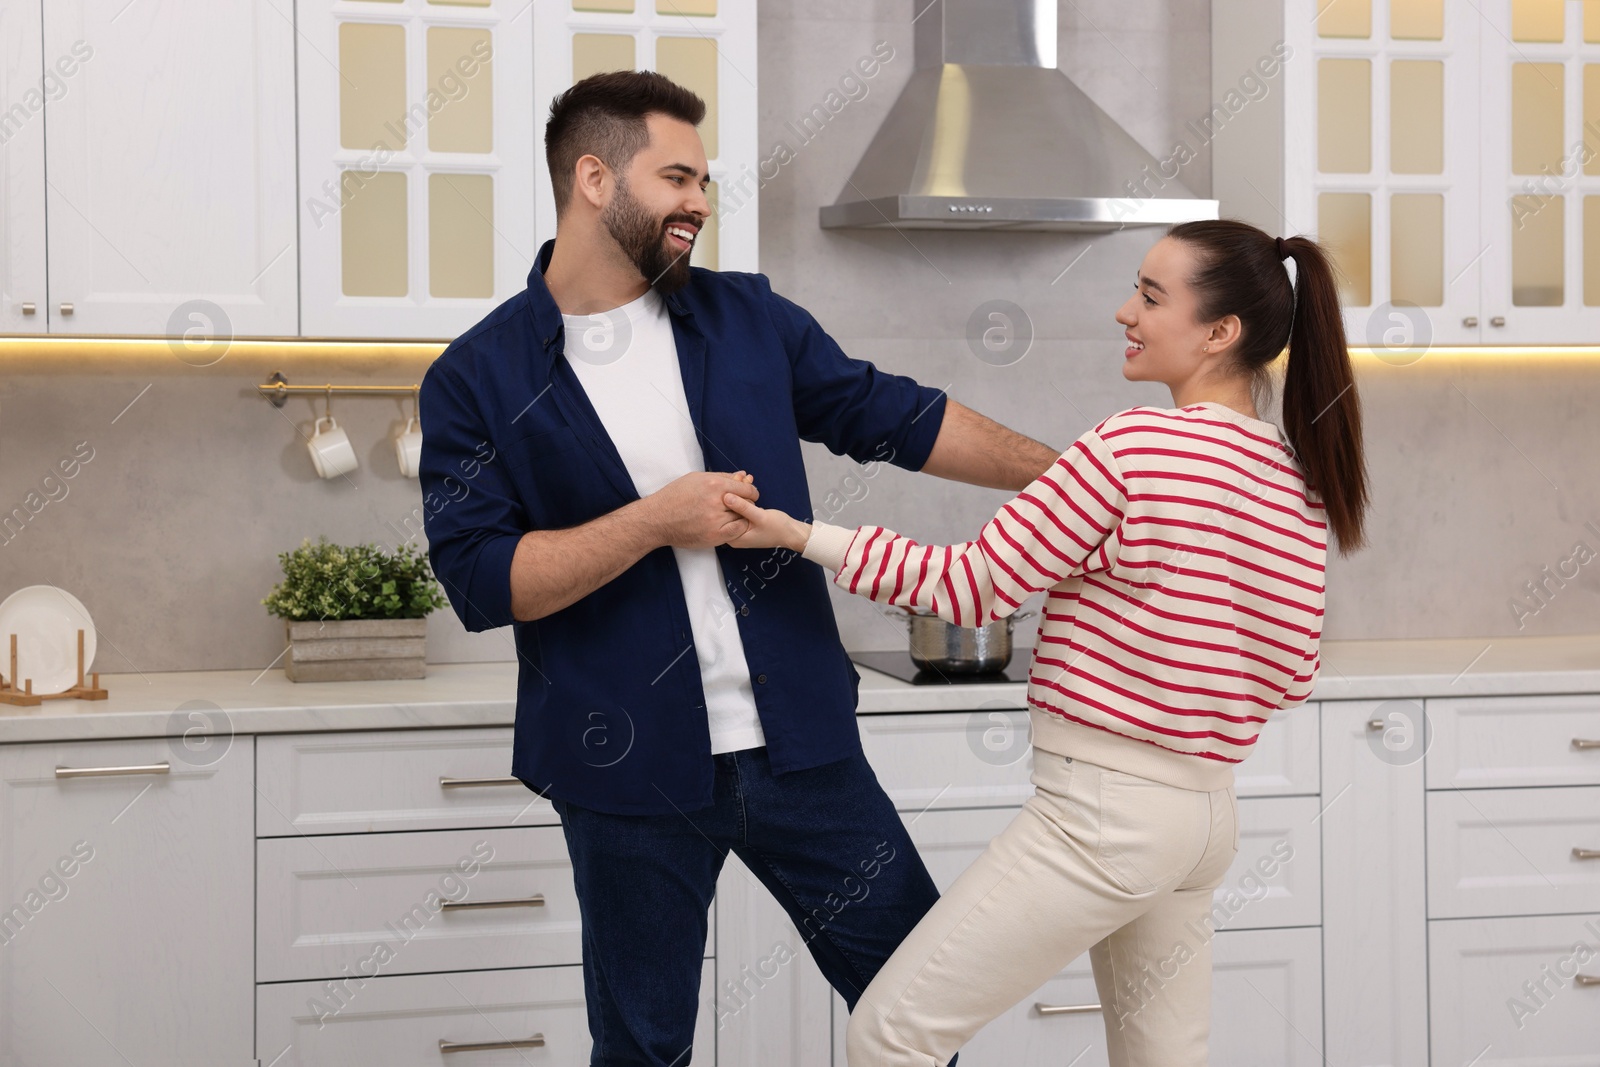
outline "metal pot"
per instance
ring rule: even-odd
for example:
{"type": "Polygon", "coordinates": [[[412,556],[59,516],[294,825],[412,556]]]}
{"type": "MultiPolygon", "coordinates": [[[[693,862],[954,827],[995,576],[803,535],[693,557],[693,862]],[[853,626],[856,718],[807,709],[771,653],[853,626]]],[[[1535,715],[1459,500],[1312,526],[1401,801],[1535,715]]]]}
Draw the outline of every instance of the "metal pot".
{"type": "Polygon", "coordinates": [[[906,611],[905,619],[909,628],[911,658],[918,668],[950,674],[974,674],[1000,671],[1006,668],[1012,656],[1012,630],[1014,622],[1034,616],[1032,611],[1017,613],[977,628],[957,626],[935,615],[906,611]]]}

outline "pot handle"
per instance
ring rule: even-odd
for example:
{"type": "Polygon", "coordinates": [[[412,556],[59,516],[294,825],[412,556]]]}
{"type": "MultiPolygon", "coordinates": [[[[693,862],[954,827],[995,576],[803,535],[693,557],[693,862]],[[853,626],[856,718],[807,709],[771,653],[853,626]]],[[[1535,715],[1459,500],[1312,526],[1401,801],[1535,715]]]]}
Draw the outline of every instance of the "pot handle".
{"type": "Polygon", "coordinates": [[[1040,612],[1031,609],[1030,610],[1014,613],[1010,618],[1014,621],[1022,621],[1031,618],[1036,617],[1040,612]]]}

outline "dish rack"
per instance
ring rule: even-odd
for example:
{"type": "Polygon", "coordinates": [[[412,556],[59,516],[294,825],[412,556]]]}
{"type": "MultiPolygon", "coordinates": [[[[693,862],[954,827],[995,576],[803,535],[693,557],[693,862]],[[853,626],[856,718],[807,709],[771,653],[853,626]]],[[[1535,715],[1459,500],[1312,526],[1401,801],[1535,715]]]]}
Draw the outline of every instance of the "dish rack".
{"type": "Polygon", "coordinates": [[[18,670],[17,634],[10,634],[9,663],[10,675],[0,674],[0,703],[21,706],[37,706],[45,700],[72,698],[90,700],[103,700],[108,698],[108,691],[100,687],[98,680],[98,672],[90,672],[90,684],[85,685],[84,655],[85,630],[77,628],[77,683],[62,692],[53,694],[34,694],[31,689],[32,678],[24,679],[23,688],[17,688],[18,670]]]}

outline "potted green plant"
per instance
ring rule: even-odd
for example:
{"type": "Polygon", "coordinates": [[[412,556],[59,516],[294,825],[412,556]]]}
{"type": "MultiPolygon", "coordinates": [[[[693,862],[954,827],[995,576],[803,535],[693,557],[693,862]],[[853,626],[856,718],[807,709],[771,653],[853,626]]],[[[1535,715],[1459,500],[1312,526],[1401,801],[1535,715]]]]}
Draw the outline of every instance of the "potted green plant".
{"type": "Polygon", "coordinates": [[[284,618],[290,647],[284,670],[291,681],[318,681],[417,678],[425,677],[425,616],[447,602],[432,574],[425,555],[414,545],[406,542],[390,553],[374,543],[351,546],[332,544],[324,536],[314,545],[307,537],[297,549],[278,554],[284,577],[261,602],[271,614],[284,618]]]}

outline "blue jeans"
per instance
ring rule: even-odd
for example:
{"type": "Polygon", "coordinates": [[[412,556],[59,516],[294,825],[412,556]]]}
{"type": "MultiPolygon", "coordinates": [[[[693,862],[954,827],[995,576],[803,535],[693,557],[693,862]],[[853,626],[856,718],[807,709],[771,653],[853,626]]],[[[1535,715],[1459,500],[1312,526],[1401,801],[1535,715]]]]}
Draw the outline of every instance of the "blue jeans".
{"type": "Polygon", "coordinates": [[[726,854],[733,851],[786,910],[825,977],[851,1008],[887,959],[939,896],[934,884],[864,755],[780,776],[773,775],[764,747],[714,756],[716,772],[712,806],[689,812],[659,816],[611,815],[555,800],[572,861],[583,927],[583,962],[593,1067],[625,1065],[680,1066],[690,1062],[710,904],[726,854]]]}

